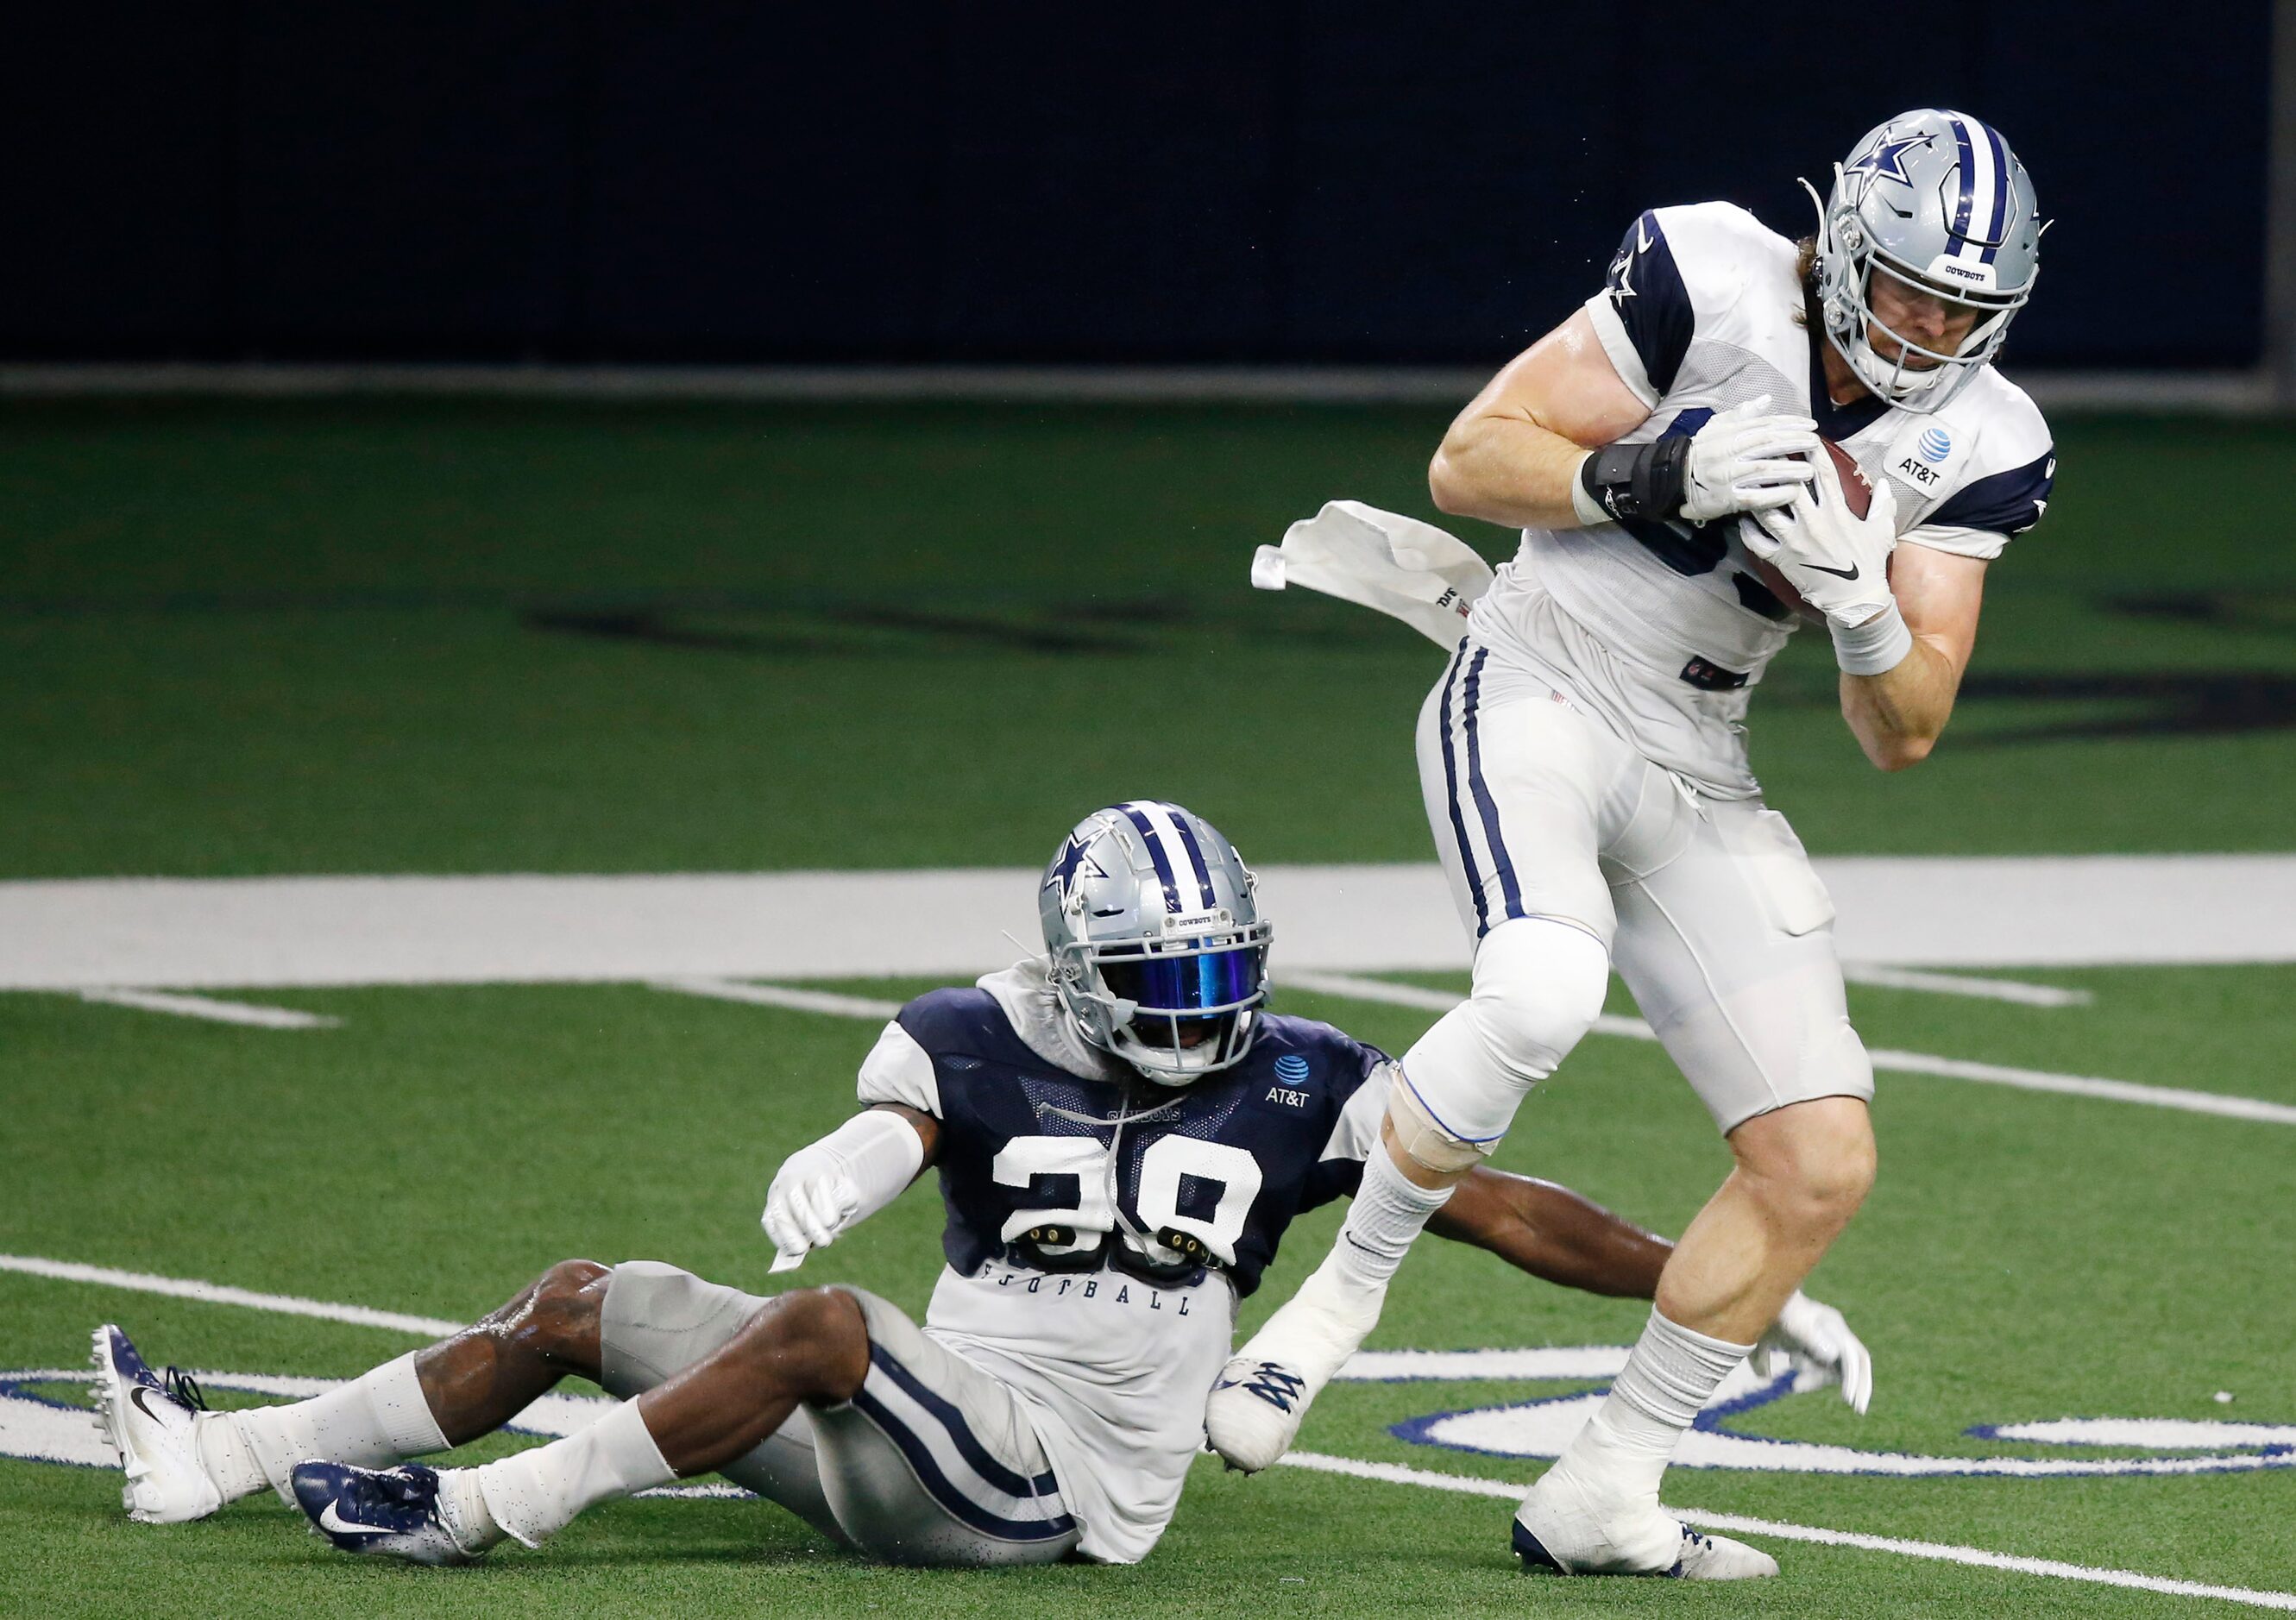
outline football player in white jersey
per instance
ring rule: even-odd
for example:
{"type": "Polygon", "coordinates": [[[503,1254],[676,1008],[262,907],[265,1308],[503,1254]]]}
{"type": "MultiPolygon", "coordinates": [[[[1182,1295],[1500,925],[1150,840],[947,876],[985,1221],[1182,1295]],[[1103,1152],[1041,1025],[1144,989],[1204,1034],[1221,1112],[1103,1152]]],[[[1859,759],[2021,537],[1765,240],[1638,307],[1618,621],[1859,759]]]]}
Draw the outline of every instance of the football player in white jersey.
{"type": "MultiPolygon", "coordinates": [[[[1874,765],[1895,771],[1923,760],[1945,727],[1973,646],[1987,565],[2042,514],[2055,469],[2041,414],[1990,363],[2036,282],[2041,224],[2028,176],[1997,130],[1956,110],[1915,110],[1871,131],[1838,168],[1815,236],[1797,245],[1725,202],[1652,209],[1631,225],[1601,292],[1500,372],[1449,429],[1430,470],[1443,510],[1522,528],[1521,548],[1473,607],[1454,658],[1422,710],[1417,749],[1428,814],[1475,951],[1472,994],[1406,1054],[1382,1135],[1333,1253],[1223,1374],[1207,1413],[1212,1444],[1237,1467],[1264,1468],[1289,1446],[1308,1402],[1374,1323],[1388,1280],[1421,1225],[1505,1133],[1524,1092],[1552,1072],[1594,1023],[1613,965],[1729,1142],[1735,1166],[1677,1245],[1632,1360],[1596,1416],[1521,1507],[1513,1540],[1527,1566],[1571,1574],[1669,1572],[1682,1531],[1659,1510],[1659,1481],[1677,1438],[1861,1205],[1874,1175],[1871,1063],[1848,1018],[1829,899],[1784,818],[1765,806],[1743,747],[1747,696],[1803,612],[1823,620],[1834,643],[1844,719],[1874,765]],[[1854,515],[1820,434],[1851,454],[1874,483],[1869,512],[1854,515]],[[1280,1406],[1259,1396],[1272,1370],[1301,1391],[1280,1406]]],[[[1699,1561],[1709,1578],[1773,1574],[1768,1559],[1745,1549],[1699,1561]]]]}
{"type": "MultiPolygon", "coordinates": [[[[1385,1110],[1393,1062],[1329,1026],[1265,1011],[1268,940],[1251,875],[1218,830],[1178,806],[1136,800],[1096,812],[1070,832],[1038,887],[1047,956],[905,1005],[861,1066],[858,1115],[784,1163],[769,1190],[763,1222],[787,1264],[868,1217],[934,1166],[947,1213],[944,1268],[922,1328],[891,1303],[849,1286],[796,1289],[766,1299],[658,1263],[562,1261],[473,1327],[307,1402],[209,1413],[188,1379],[155,1375],[117,1326],[95,1331],[99,1422],[125,1470],[125,1505],[143,1522],[193,1520],[267,1487],[295,1502],[338,1548],[432,1564],[468,1564],[504,1539],[537,1545],[592,1504],[699,1473],[722,1472],[872,1559],[926,1566],[1138,1560],[1163,1533],[1201,1443],[1204,1392],[1231,1350],[1236,1298],[1250,1293],[1294,1215],[1351,1192],[1385,1110]],[[626,1402],[569,1437],[475,1468],[436,1469],[408,1460],[491,1433],[570,1374],[593,1379],[626,1402]]],[[[1438,1228],[1550,1280],[1622,1297],[1651,1297],[1669,1246],[1558,1186],[1482,1169],[1462,1184],[1438,1228]]],[[[1837,1312],[1797,1296],[1771,1347],[1797,1370],[1857,1397],[1867,1358],[1837,1312]]],[[[1716,1553],[1711,1537],[1684,1542],[1686,1569],[1716,1553]]]]}

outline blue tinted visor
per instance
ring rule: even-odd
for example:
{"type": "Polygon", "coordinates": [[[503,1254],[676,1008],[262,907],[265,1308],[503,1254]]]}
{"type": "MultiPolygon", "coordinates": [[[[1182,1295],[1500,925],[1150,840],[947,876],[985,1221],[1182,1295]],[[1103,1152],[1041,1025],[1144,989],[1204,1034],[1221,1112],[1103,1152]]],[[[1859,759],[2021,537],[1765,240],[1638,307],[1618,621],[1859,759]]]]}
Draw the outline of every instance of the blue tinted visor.
{"type": "Polygon", "coordinates": [[[1265,945],[1252,945],[1235,949],[1099,960],[1097,965],[1110,993],[1151,1011],[1184,1014],[1235,1007],[1258,996],[1264,971],[1265,945]]]}

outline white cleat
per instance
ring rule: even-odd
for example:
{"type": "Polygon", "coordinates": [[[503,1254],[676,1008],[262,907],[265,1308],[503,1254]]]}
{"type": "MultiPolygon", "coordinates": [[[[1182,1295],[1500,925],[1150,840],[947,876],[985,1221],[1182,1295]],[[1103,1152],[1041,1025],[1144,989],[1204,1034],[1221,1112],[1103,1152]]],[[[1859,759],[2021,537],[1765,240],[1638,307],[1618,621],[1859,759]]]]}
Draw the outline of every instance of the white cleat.
{"type": "Polygon", "coordinates": [[[1211,1447],[1232,1468],[1251,1474],[1271,1466],[1291,1448],[1313,1394],[1304,1373],[1275,1362],[1240,1355],[1228,1362],[1215,1383],[1206,1407],[1206,1433],[1211,1447]]]}
{"type": "Polygon", "coordinates": [[[1728,1538],[1706,1534],[1671,1518],[1654,1502],[1604,1511],[1595,1510],[1574,1480],[1557,1478],[1557,1470],[1549,1470],[1519,1510],[1513,1526],[1513,1544],[1526,1570],[1570,1575],[1634,1575],[1714,1581],[1775,1577],[1780,1567],[1768,1554],[1728,1538]]]}
{"type": "Polygon", "coordinates": [[[124,1332],[108,1323],[93,1335],[96,1424],[124,1470],[123,1503],[132,1519],[155,1525],[203,1518],[222,1506],[222,1495],[201,1462],[194,1436],[194,1420],[205,1403],[190,1378],[169,1367],[164,1379],[155,1377],[124,1332]]]}
{"type": "Polygon", "coordinates": [[[1376,1324],[1385,1292],[1345,1292],[1319,1269],[1223,1370],[1208,1397],[1205,1423],[1209,1444],[1230,1467],[1250,1474],[1270,1467],[1291,1448],[1311,1403],[1376,1324]]]}

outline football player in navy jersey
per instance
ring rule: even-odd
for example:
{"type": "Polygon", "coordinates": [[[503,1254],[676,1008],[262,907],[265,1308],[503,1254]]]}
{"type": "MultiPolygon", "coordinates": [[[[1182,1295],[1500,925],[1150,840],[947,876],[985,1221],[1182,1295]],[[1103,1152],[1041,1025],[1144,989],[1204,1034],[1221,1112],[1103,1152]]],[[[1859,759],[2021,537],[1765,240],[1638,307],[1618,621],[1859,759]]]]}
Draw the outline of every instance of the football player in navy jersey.
{"type": "MultiPolygon", "coordinates": [[[[1766,804],[1746,750],[1749,694],[1799,623],[1822,624],[1832,644],[1845,725],[1874,766],[1894,772],[1922,762],[1940,738],[1973,650],[1988,568],[2045,514],[2056,462],[2043,414],[1992,363],[2037,283],[2042,221],[2030,177],[1997,130],[1963,112],[1925,107],[1874,127],[1837,168],[1813,236],[1797,244],[1725,201],[1649,209],[1629,225],[1603,289],[1497,374],[1453,422],[1430,464],[1430,491],[1442,510],[1521,530],[1520,549],[1476,601],[1420,716],[1416,752],[1430,824],[1474,954],[1472,994],[1404,1055],[1389,1125],[1329,1258],[1243,1350],[1207,1416],[1213,1445],[1239,1468],[1267,1467],[1287,1447],[1309,1402],[1375,1323],[1386,1283],[1448,1185],[1501,1141],[1523,1096],[1560,1066],[1599,1016],[1614,967],[1730,1146],[1734,1168],[1682,1237],[1639,1344],[1603,1404],[1520,1507],[1512,1537],[1528,1565],[1571,1575],[1669,1573],[1681,1564],[1682,1528],[1660,1508],[1660,1480],[1678,1439],[1860,1207],[1875,1175],[1872,1065],[1849,1016],[1829,896],[1785,818],[1766,804]],[[1868,476],[1870,506],[1851,500],[1822,435],[1868,476]],[[1261,1397],[1272,1366],[1297,1386],[1281,1404],[1261,1397]]],[[[1726,1546],[1690,1571],[1706,1579],[1775,1575],[1767,1556],[1726,1546]]]]}
{"type": "MultiPolygon", "coordinates": [[[[1265,1012],[1270,925],[1259,916],[1252,876],[1217,830],[1177,806],[1138,800],[1100,811],[1072,830],[1044,875],[1039,899],[1048,956],[910,1002],[884,1030],[859,1071],[860,1114],[783,1164],[762,1217],[785,1269],[889,1203],[928,1166],[937,1166],[947,1215],[944,1269],[922,1328],[892,1304],[850,1286],[810,1287],[761,1298],[657,1263],[563,1261],[472,1328],[310,1401],[208,1413],[183,1379],[155,1377],[116,1326],[96,1331],[99,1420],[122,1461],[131,1516],[156,1523],[196,1518],[267,1485],[296,1501],[337,1547],[433,1564],[466,1564],[504,1538],[534,1546],[593,1503],[702,1473],[724,1473],[868,1557],[916,1566],[1140,1559],[1163,1532],[1203,1436],[1205,1395],[1230,1351],[1237,1298],[1252,1291],[1293,1215],[1353,1191],[1386,1107],[1393,1064],[1328,1025],[1265,1012]],[[578,1434],[478,1468],[436,1470],[406,1460],[494,1431],[570,1373],[595,1380],[625,1403],[578,1434]]],[[[1548,1280],[1606,1295],[1649,1296],[1669,1246],[1556,1185],[1480,1168],[1461,1185],[1436,1227],[1548,1280]]],[[[1773,1347],[1818,1375],[1862,1381],[1866,1354],[1836,1312],[1798,1297],[1773,1347]]]]}

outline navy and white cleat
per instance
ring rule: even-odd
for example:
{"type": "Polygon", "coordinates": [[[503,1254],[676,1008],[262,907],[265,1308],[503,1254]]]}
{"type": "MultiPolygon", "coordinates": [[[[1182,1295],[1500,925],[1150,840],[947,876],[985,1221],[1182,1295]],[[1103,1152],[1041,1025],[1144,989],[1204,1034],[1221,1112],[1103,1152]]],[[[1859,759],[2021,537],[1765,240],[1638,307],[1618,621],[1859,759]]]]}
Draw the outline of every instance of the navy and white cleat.
{"type": "Polygon", "coordinates": [[[99,1431],[116,1455],[124,1475],[122,1501],[131,1519],[153,1524],[184,1522],[207,1517],[222,1506],[222,1494],[201,1461],[194,1436],[196,1418],[206,1407],[195,1381],[174,1367],[157,1377],[118,1326],[106,1323],[93,1334],[92,1359],[94,1366],[94,1416],[99,1431]]]}
{"type": "Polygon", "coordinates": [[[351,1553],[381,1554],[429,1566],[461,1566],[478,1562],[478,1554],[465,1550],[440,1514],[440,1477],[435,1469],[413,1462],[381,1470],[316,1460],[298,1463],[291,1475],[296,1500],[315,1527],[339,1550],[351,1553]]]}
{"type": "Polygon", "coordinates": [[[1681,1536],[1670,1566],[1636,1568],[1614,1563],[1604,1564],[1568,1562],[1554,1554],[1519,1515],[1512,1526],[1513,1546],[1527,1572],[1574,1575],[1618,1575],[1714,1581],[1767,1578],[1779,1574],[1778,1565],[1767,1554],[1731,1539],[1702,1534],[1686,1523],[1676,1524],[1681,1536]]]}

